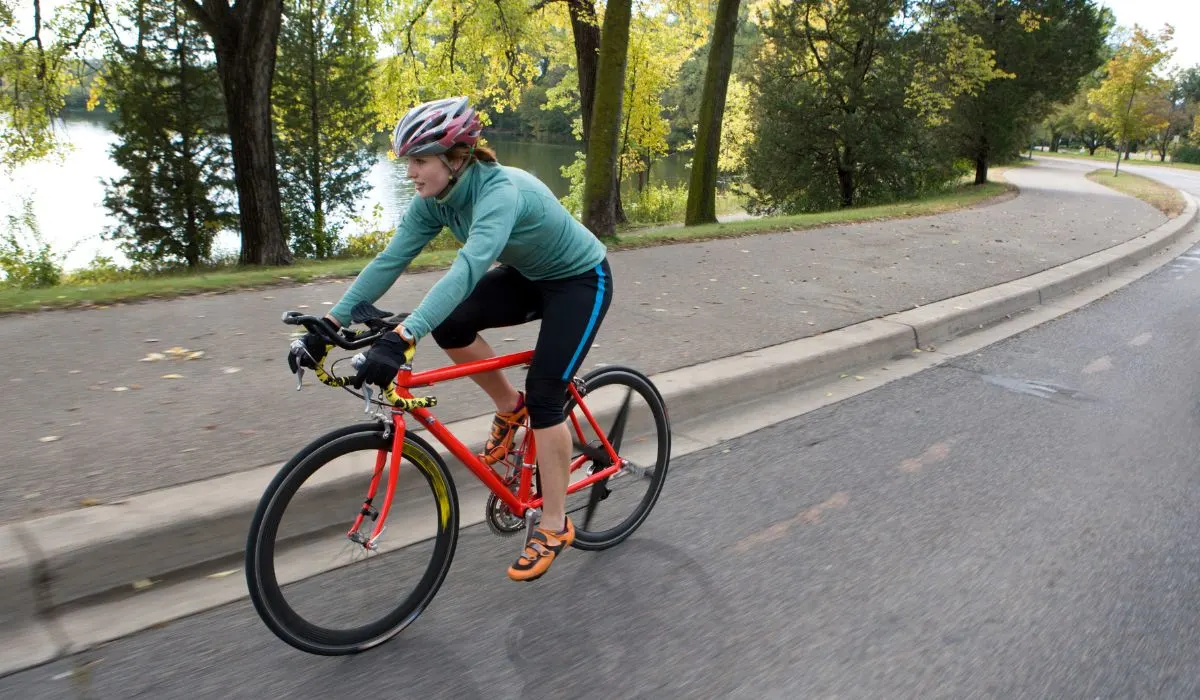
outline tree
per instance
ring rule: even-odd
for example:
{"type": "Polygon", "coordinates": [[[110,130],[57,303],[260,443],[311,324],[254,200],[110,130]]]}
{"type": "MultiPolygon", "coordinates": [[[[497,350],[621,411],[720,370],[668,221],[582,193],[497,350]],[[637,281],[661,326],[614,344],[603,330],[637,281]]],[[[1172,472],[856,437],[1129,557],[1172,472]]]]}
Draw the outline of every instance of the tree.
{"type": "Polygon", "coordinates": [[[362,8],[353,0],[288,0],[279,43],[279,59],[274,86],[275,130],[282,185],[282,207],[295,255],[322,258],[335,254],[342,222],[338,215],[352,212],[357,200],[370,188],[365,176],[375,159],[369,144],[377,123],[371,91],[375,49],[362,8]]]}
{"type": "Polygon", "coordinates": [[[282,11],[282,0],[178,0],[198,21],[213,43],[224,99],[231,144],[242,234],[241,264],[289,265],[293,261],[283,230],[276,157],[273,138],[270,100],[282,11]]]}
{"type": "Polygon", "coordinates": [[[690,178],[685,225],[693,225],[716,222],[716,182],[721,140],[721,130],[733,59],[734,40],[741,0],[718,0],[702,94],[695,150],[690,178]]]}
{"type": "Polygon", "coordinates": [[[628,52],[632,0],[610,0],[606,8],[602,30],[597,73],[596,93],[592,113],[589,139],[587,143],[587,160],[583,198],[583,222],[596,236],[610,236],[614,234],[617,220],[616,207],[619,190],[616,178],[620,123],[628,52]]]}
{"type": "Polygon", "coordinates": [[[758,82],[754,99],[757,128],[748,160],[747,180],[756,191],[755,207],[762,210],[810,211],[906,196],[943,184],[951,177],[952,158],[936,132],[945,128],[947,112],[959,94],[979,89],[983,83],[996,77],[989,52],[981,48],[978,41],[931,15],[900,22],[903,0],[801,0],[771,3],[760,26],[764,38],[756,64],[758,82]]]}
{"type": "Polygon", "coordinates": [[[1200,108],[1200,102],[1196,93],[1200,93],[1200,70],[1194,68],[1190,71],[1176,71],[1170,76],[1167,90],[1156,103],[1154,110],[1165,116],[1165,125],[1153,133],[1151,140],[1160,158],[1160,162],[1164,162],[1171,146],[1179,137],[1186,137],[1200,108]]]}
{"type": "Polygon", "coordinates": [[[1102,64],[1101,52],[1106,31],[1106,16],[1099,11],[1092,0],[979,0],[956,5],[954,13],[962,29],[980,38],[984,46],[993,51],[997,68],[1012,75],[1011,79],[990,81],[979,93],[959,101],[953,122],[961,154],[974,162],[976,184],[986,183],[989,164],[994,158],[1015,155],[1023,144],[1028,131],[1046,116],[1055,104],[1071,98],[1081,78],[1102,64]]]}
{"type": "Polygon", "coordinates": [[[1094,155],[1096,150],[1105,143],[1109,136],[1108,131],[1101,125],[1090,117],[1092,110],[1087,97],[1089,90],[1093,88],[1086,83],[1066,107],[1066,117],[1070,126],[1070,131],[1080,140],[1084,147],[1088,149],[1089,155],[1094,155]]]}
{"type": "Polygon", "coordinates": [[[32,36],[22,36],[17,26],[16,0],[0,0],[0,87],[0,167],[10,168],[20,163],[38,159],[53,153],[58,145],[53,130],[53,119],[62,107],[69,91],[77,81],[71,70],[73,54],[82,45],[99,22],[100,7],[96,0],[71,7],[72,12],[60,13],[52,22],[43,17],[40,0],[33,0],[32,36]]]}
{"type": "Polygon", "coordinates": [[[747,146],[753,137],[753,125],[751,111],[751,100],[750,85],[734,76],[729,81],[726,92],[726,100],[721,130],[721,137],[717,168],[721,173],[737,173],[745,170],[747,146]]]}
{"type": "MultiPolygon", "coordinates": [[[[1166,48],[1173,35],[1173,29],[1169,24],[1157,35],[1150,35],[1139,26],[1135,25],[1131,36],[1121,47],[1107,65],[1107,77],[1099,87],[1089,92],[1088,99],[1093,108],[1091,117],[1112,132],[1118,143],[1118,153],[1124,153],[1132,141],[1143,139],[1155,130],[1163,127],[1167,117],[1154,108],[1155,98],[1167,90],[1167,82],[1155,73],[1173,55],[1173,49],[1166,48]]],[[[1119,174],[1120,158],[1118,156],[1114,174],[1119,174]]]]}
{"type": "Polygon", "coordinates": [[[1058,106],[1041,124],[1048,136],[1050,152],[1057,152],[1064,136],[1074,133],[1074,123],[1070,109],[1070,104],[1064,104],[1058,106]]]}
{"type": "MultiPolygon", "coordinates": [[[[181,0],[180,4],[197,20],[213,42],[224,96],[238,194],[242,239],[241,262],[249,264],[288,264],[292,259],[283,236],[275,155],[271,136],[270,93],[281,14],[280,0],[181,0]]],[[[47,152],[54,142],[50,134],[50,116],[57,112],[70,85],[64,78],[64,65],[106,14],[100,0],[88,0],[70,7],[57,27],[60,40],[48,46],[43,42],[40,0],[34,0],[34,35],[22,41],[11,41],[12,7],[6,4],[0,22],[8,22],[9,28],[0,27],[0,73],[5,83],[14,82],[14,98],[0,105],[10,119],[3,137],[10,144],[5,153],[17,153],[18,157],[36,157],[47,152]]]]}
{"type": "Polygon", "coordinates": [[[105,78],[108,107],[120,115],[111,128],[119,140],[109,151],[114,161],[126,174],[107,182],[104,204],[120,222],[104,235],[119,242],[123,251],[133,262],[156,266],[181,262],[193,269],[209,259],[216,232],[235,223],[230,207],[229,154],[220,86],[212,64],[211,47],[204,35],[177,5],[137,0],[126,8],[133,26],[127,29],[136,37],[135,47],[125,48],[114,35],[109,73],[105,78]]]}
{"type": "Polygon", "coordinates": [[[455,2],[435,2],[431,0],[398,0],[384,16],[381,43],[391,49],[382,60],[376,92],[376,109],[380,118],[380,125],[390,129],[411,106],[426,101],[456,95],[468,95],[478,104],[489,104],[496,112],[515,108],[520,102],[521,94],[542,71],[541,57],[546,55],[551,38],[538,15],[530,12],[529,0],[466,0],[455,2]]]}
{"type": "Polygon", "coordinates": [[[617,181],[622,181],[632,173],[638,174],[639,189],[645,186],[652,162],[667,152],[670,122],[665,113],[670,109],[663,101],[664,96],[679,74],[681,67],[696,50],[708,17],[690,13],[691,8],[685,1],[677,12],[640,13],[632,18],[621,119],[617,181]]]}

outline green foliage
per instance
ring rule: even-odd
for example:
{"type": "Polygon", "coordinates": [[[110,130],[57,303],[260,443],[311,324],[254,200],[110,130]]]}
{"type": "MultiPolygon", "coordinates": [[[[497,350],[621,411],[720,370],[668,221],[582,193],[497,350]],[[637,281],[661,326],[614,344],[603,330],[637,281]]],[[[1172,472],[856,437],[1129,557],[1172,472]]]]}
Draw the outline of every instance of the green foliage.
{"type": "Polygon", "coordinates": [[[682,66],[706,39],[706,26],[710,13],[691,6],[689,2],[679,2],[677,9],[682,14],[639,12],[631,20],[624,95],[622,101],[618,170],[621,178],[648,170],[652,162],[666,154],[669,147],[668,138],[671,126],[663,96],[675,82],[682,66]]]}
{"type": "Polygon", "coordinates": [[[1075,92],[1080,80],[1102,64],[1106,31],[1105,16],[1092,0],[973,0],[949,6],[955,20],[965,32],[982,40],[984,47],[993,51],[996,67],[1013,77],[989,82],[977,93],[956,101],[953,117],[954,131],[960,153],[976,163],[976,183],[985,181],[988,164],[993,160],[1017,153],[1025,143],[1032,128],[1049,114],[1056,104],[1069,100],[1075,92]]]}
{"type": "MultiPolygon", "coordinates": [[[[393,237],[394,232],[378,229],[348,236],[346,244],[339,252],[339,257],[346,258],[356,258],[373,257],[384,250],[393,237]]],[[[434,251],[455,250],[461,247],[461,244],[448,229],[443,229],[437,236],[426,245],[425,251],[434,251]]]]}
{"type": "Polygon", "coordinates": [[[1200,164],[1200,145],[1183,145],[1176,148],[1172,153],[1172,161],[1177,162],[1195,164],[1200,164]]]}
{"type": "Polygon", "coordinates": [[[340,257],[357,258],[373,257],[384,250],[394,234],[384,230],[374,230],[348,236],[345,244],[340,251],[340,257]]]}
{"type": "Polygon", "coordinates": [[[625,201],[625,209],[629,223],[644,224],[666,223],[683,220],[686,208],[688,191],[686,186],[652,185],[637,193],[631,201],[625,201]]]}
{"type": "MultiPolygon", "coordinates": [[[[1170,125],[1163,98],[1170,83],[1156,73],[1174,51],[1166,48],[1172,37],[1173,29],[1168,25],[1158,36],[1151,36],[1135,24],[1133,33],[1107,64],[1107,76],[1100,86],[1087,94],[1092,110],[1091,119],[1105,127],[1117,138],[1120,152],[1126,150],[1131,142],[1144,139],[1156,130],[1170,125]]],[[[1119,172],[1120,162],[1119,157],[1114,168],[1119,172]]]]}
{"type": "Polygon", "coordinates": [[[287,0],[279,42],[279,55],[273,89],[275,132],[283,212],[294,255],[324,259],[337,253],[341,230],[360,197],[370,188],[365,176],[376,158],[370,142],[377,122],[371,93],[375,47],[362,6],[354,0],[287,0]]]}
{"type": "MultiPolygon", "coordinates": [[[[677,76],[663,94],[662,103],[666,105],[671,128],[667,140],[671,149],[690,149],[700,118],[701,100],[711,45],[711,41],[705,41],[681,66],[677,76]]],[[[751,18],[751,0],[742,0],[739,5],[737,25],[734,37],[731,76],[741,76],[742,82],[752,80],[754,51],[760,40],[758,26],[751,18]]],[[[730,82],[731,86],[738,78],[734,77],[730,82]]],[[[724,125],[721,133],[727,132],[724,125]]]]}
{"type": "Polygon", "coordinates": [[[750,85],[733,76],[728,83],[725,105],[722,120],[721,138],[718,161],[718,171],[725,173],[739,173],[745,170],[747,163],[746,154],[753,135],[752,107],[750,85]]]}
{"type": "Polygon", "coordinates": [[[61,281],[65,284],[77,285],[92,284],[98,284],[127,281],[138,277],[138,273],[134,269],[118,266],[111,257],[97,254],[89,264],[84,268],[67,273],[61,281]]]}
{"type": "Polygon", "coordinates": [[[753,211],[799,213],[909,198],[939,188],[955,176],[952,151],[935,125],[945,106],[923,102],[912,87],[941,81],[932,71],[937,55],[955,49],[942,38],[913,33],[894,21],[901,6],[897,0],[847,0],[831,3],[820,0],[773,1],[759,26],[765,39],[756,61],[759,76],[753,101],[756,132],[747,149],[747,182],[752,192],[749,205],[753,211]]]}
{"type": "Polygon", "coordinates": [[[560,173],[569,183],[568,194],[561,198],[562,205],[576,218],[581,218],[582,214],[584,185],[587,165],[585,153],[577,151],[575,155],[575,159],[570,165],[564,166],[560,169],[560,173]]]}
{"type": "Polygon", "coordinates": [[[178,5],[135,0],[126,8],[127,29],[136,36],[136,46],[111,45],[111,72],[105,77],[107,102],[120,116],[111,126],[119,141],[109,150],[113,160],[126,174],[107,182],[104,203],[119,223],[104,234],[108,239],[118,241],[124,254],[137,264],[202,266],[210,257],[216,234],[233,224],[230,149],[224,132],[226,118],[209,40],[178,5]]]}
{"type": "Polygon", "coordinates": [[[11,0],[0,0],[0,87],[0,168],[11,168],[20,163],[38,159],[59,151],[61,147],[55,137],[53,120],[64,105],[66,96],[79,81],[80,62],[73,60],[73,54],[87,38],[89,31],[99,22],[99,4],[91,1],[69,4],[52,17],[42,16],[39,23],[27,22],[24,32],[18,21],[18,12],[24,13],[27,5],[11,0]],[[33,26],[33,37],[27,36],[28,26],[33,26]]]}
{"type": "Polygon", "coordinates": [[[24,289],[50,287],[58,284],[62,275],[62,256],[54,253],[42,237],[30,199],[24,199],[20,214],[6,214],[6,230],[0,237],[0,271],[3,275],[0,285],[24,289]]]}
{"type": "MultiPolygon", "coordinates": [[[[461,2],[434,2],[430,0],[397,0],[388,5],[388,12],[382,19],[382,41],[387,49],[376,86],[376,103],[381,127],[391,128],[410,107],[420,102],[455,95],[466,95],[499,111],[510,109],[518,105],[521,93],[541,71],[541,58],[549,54],[547,43],[552,39],[539,13],[531,13],[529,0],[465,0],[461,2]]],[[[566,13],[561,7],[552,11],[566,13]]]]}

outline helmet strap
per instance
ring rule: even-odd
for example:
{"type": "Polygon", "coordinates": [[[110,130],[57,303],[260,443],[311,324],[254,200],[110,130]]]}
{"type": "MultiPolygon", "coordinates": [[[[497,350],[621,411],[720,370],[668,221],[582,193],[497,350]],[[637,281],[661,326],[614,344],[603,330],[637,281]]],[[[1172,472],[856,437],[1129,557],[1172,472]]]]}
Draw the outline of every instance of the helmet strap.
{"type": "Polygon", "coordinates": [[[450,172],[450,184],[453,185],[458,181],[459,177],[469,164],[473,158],[474,150],[473,146],[468,156],[457,170],[453,167],[444,153],[437,154],[440,159],[450,172]]]}

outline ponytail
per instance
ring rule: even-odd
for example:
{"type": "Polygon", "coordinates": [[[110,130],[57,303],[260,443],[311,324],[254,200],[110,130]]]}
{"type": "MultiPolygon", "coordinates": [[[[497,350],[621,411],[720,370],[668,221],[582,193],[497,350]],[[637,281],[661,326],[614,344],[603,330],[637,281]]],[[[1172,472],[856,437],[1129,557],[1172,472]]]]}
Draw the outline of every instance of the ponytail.
{"type": "Polygon", "coordinates": [[[457,160],[465,158],[469,156],[473,156],[475,160],[488,163],[496,163],[497,159],[495,151],[489,147],[479,145],[475,146],[473,150],[468,146],[464,144],[456,144],[446,153],[447,157],[453,160],[457,160]]]}

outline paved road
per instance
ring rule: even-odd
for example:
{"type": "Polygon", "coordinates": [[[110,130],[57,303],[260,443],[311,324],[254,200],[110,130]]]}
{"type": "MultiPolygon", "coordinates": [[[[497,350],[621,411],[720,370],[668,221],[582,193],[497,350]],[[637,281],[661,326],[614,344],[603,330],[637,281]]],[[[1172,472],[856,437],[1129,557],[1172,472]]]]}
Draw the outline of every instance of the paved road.
{"type": "MultiPolygon", "coordinates": [[[[1044,326],[953,362],[676,462],[660,505],[635,538],[604,554],[571,553],[539,584],[519,587],[503,578],[513,547],[478,526],[464,533],[455,566],[433,607],[401,638],[364,656],[336,659],[308,657],[277,642],[242,602],[116,642],[81,656],[0,679],[0,697],[39,699],[288,697],[499,698],[623,697],[842,698],[1193,698],[1200,693],[1195,651],[1200,642],[1200,471],[1200,366],[1193,351],[1200,333],[1200,253],[1199,248],[1122,291],[1044,326]]],[[[338,605],[339,591],[325,591],[330,606],[338,605]]]]}
{"type": "MultiPolygon", "coordinates": [[[[313,436],[360,418],[360,405],[348,395],[318,386],[298,394],[282,359],[292,328],[278,323],[281,311],[303,307],[320,313],[341,296],[347,282],[336,282],[119,306],[104,310],[55,312],[0,318],[0,343],[6,350],[0,405],[6,424],[0,442],[6,465],[0,472],[0,523],[79,506],[82,501],[111,502],[127,495],[282,461],[313,436]],[[141,362],[150,352],[162,355],[173,346],[204,352],[202,359],[141,362]]],[[[1074,163],[1052,162],[1009,172],[1023,193],[1016,199],[946,215],[621,252],[611,256],[618,293],[587,364],[623,362],[653,373],[800,338],[1024,276],[1130,239],[1163,223],[1164,217],[1149,206],[1086,180],[1074,163]]],[[[439,417],[449,420],[485,413],[480,392],[466,381],[440,391],[439,417]]],[[[403,276],[381,305],[395,311],[413,307],[436,278],[427,274],[403,276]]],[[[530,344],[536,326],[487,334],[501,352],[530,344]]],[[[428,342],[418,352],[418,363],[445,363],[443,354],[428,342]]]]}

